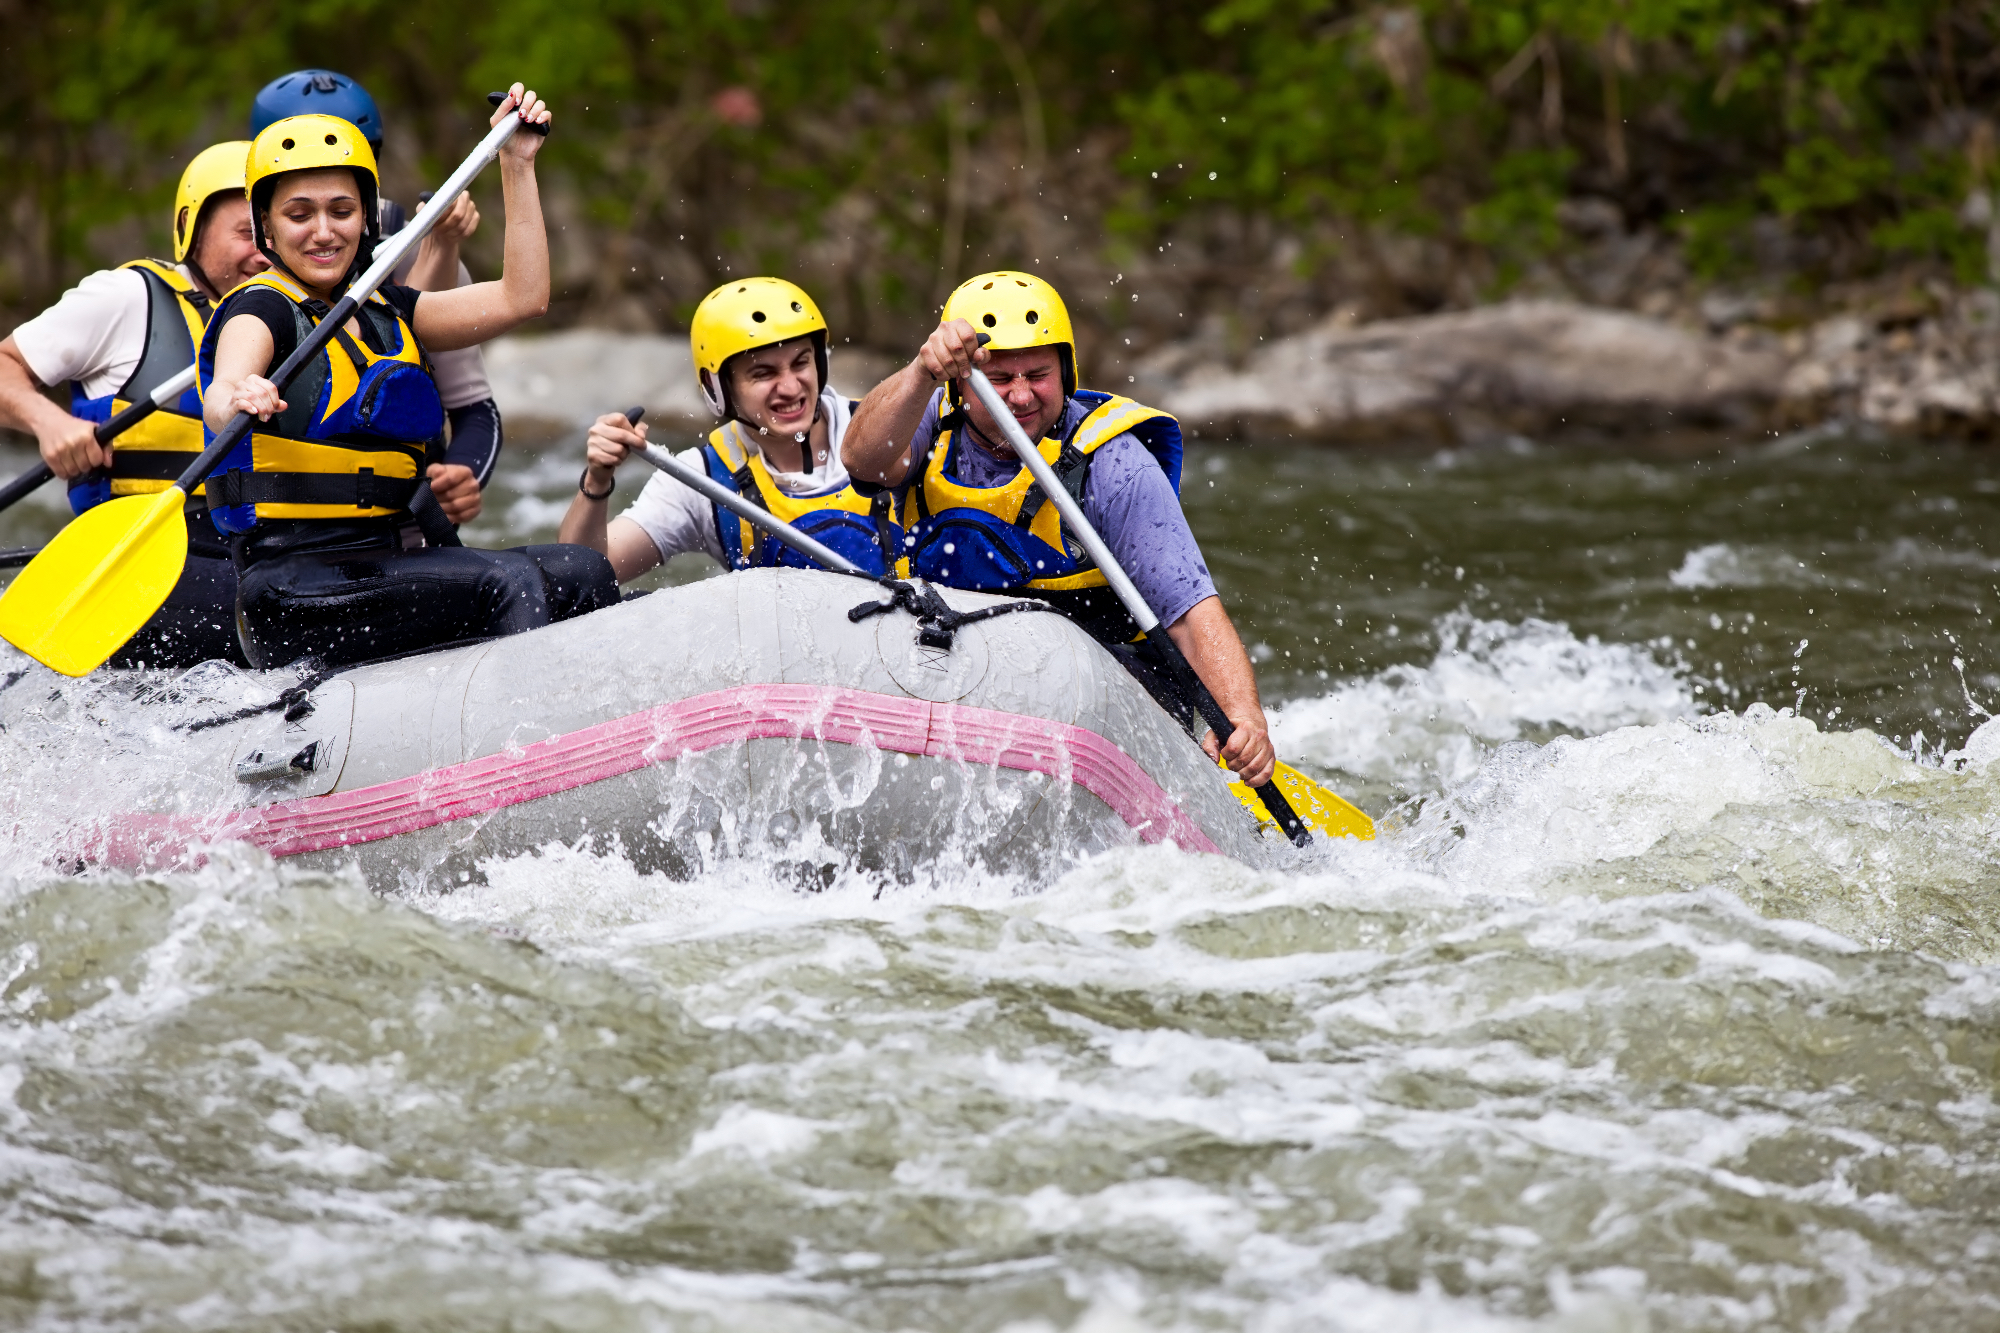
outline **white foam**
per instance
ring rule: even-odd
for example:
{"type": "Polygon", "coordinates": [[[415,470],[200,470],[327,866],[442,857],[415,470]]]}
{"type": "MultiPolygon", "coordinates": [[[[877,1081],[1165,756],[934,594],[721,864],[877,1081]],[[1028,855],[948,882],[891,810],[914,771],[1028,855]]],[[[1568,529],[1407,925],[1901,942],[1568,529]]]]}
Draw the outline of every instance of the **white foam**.
{"type": "Polygon", "coordinates": [[[1883,745],[1868,732],[1822,734],[1812,722],[1755,705],[1744,713],[1624,729],[1588,739],[1561,737],[1545,746],[1510,746],[1481,768],[1475,778],[1424,810],[1420,836],[1438,838],[1456,830],[1456,839],[1435,844],[1452,879],[1492,890],[1531,890],[1564,866],[1638,856],[1670,835],[1699,829],[1732,806],[1794,806],[1857,799],[1940,776],[1883,745]]]}
{"type": "Polygon", "coordinates": [[[1818,586],[1828,581],[1793,554],[1772,546],[1712,543],[1688,551],[1679,567],[1668,575],[1668,583],[1683,589],[1726,588],[1756,588],[1772,586],[1818,586]]]}
{"type": "Polygon", "coordinates": [[[1520,739],[1528,727],[1560,728],[1585,734],[1697,715],[1698,706],[1678,667],[1661,664],[1645,647],[1577,638],[1565,624],[1534,619],[1517,624],[1479,619],[1461,611],[1443,617],[1436,626],[1440,646],[1430,665],[1398,664],[1365,679],[1345,682],[1325,697],[1286,704],[1273,711],[1272,730],[1279,752],[1300,762],[1421,789],[1452,785],[1470,779],[1492,746],[1520,739]]]}

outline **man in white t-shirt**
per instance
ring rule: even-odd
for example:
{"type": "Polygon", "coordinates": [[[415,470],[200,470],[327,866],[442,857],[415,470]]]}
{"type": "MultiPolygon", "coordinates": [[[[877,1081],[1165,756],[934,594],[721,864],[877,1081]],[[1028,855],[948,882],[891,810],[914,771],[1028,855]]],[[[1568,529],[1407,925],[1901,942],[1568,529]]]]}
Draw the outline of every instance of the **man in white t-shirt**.
{"type": "MultiPolygon", "coordinates": [[[[35,435],[43,461],[69,485],[72,508],[79,513],[115,495],[145,494],[165,489],[203,449],[199,396],[192,388],[106,446],[95,441],[94,428],[126,404],[137,402],[193,363],[195,347],[214,303],[238,283],[270,266],[255,244],[243,185],[249,144],[239,140],[204,149],[182,174],[172,220],[174,264],[143,260],[89,275],[48,310],[19,326],[0,345],[0,425],[35,435]],[[44,391],[67,386],[72,409],[64,412],[44,391]]],[[[209,520],[199,491],[186,511],[190,555],[181,579],[150,622],[111,660],[118,665],[184,666],[215,658],[243,661],[234,630],[235,574],[225,545],[209,520]]]]}
{"type": "MultiPolygon", "coordinates": [[[[680,459],[875,574],[895,566],[902,536],[887,496],[871,499],[854,491],[839,455],[852,405],[825,386],[827,362],[826,324],[809,296],[793,284],[768,277],[729,282],[706,297],[691,322],[691,348],[704,399],[722,420],[704,445],[682,452],[680,459]]],[[[654,473],[632,505],[616,520],[607,519],[616,470],[632,452],[643,449],[647,428],[615,412],[599,418],[588,433],[586,467],[560,532],[560,541],[588,546],[607,555],[622,584],[684,552],[702,551],[730,570],[770,566],[815,567],[803,557],[664,473],[654,473]]]]}

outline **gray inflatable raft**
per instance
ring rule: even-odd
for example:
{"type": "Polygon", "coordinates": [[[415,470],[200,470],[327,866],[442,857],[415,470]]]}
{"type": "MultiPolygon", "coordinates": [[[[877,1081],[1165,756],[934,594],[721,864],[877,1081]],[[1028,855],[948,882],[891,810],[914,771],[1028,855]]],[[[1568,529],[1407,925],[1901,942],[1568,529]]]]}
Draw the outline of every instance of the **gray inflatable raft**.
{"type": "MultiPolygon", "coordinates": [[[[727,855],[771,854],[807,865],[857,864],[898,877],[953,858],[996,872],[1046,880],[1079,855],[1124,844],[1165,842],[1262,866],[1290,852],[1274,831],[1259,831],[1223,775],[1111,656],[1057,614],[1010,614],[958,628],[948,649],[919,643],[917,621],[900,609],[856,622],[847,613],[877,592],[852,577],[764,569],[667,590],[530,634],[344,671],[318,682],[301,705],[191,732],[174,728],[169,783],[122,796],[133,808],[91,818],[76,834],[75,859],[139,870],[191,864],[213,843],[240,840],[315,866],[357,862],[375,888],[443,888],[479,877],[481,861],[559,842],[619,850],[642,870],[684,874],[727,855]]],[[[964,612],[1002,600],[950,591],[948,604],[964,612]]]]}

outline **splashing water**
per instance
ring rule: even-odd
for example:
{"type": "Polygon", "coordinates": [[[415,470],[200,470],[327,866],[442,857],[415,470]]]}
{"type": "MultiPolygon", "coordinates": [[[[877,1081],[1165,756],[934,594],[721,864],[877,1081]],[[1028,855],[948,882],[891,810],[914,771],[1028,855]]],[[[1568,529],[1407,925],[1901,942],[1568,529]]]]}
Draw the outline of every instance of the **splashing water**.
{"type": "MultiPolygon", "coordinates": [[[[2000,743],[1961,712],[2000,655],[1968,607],[1935,687],[1919,671],[1931,629],[1968,590],[1909,606],[1898,620],[1773,600],[1826,592],[1773,579],[1718,605],[1720,585],[1676,582],[1688,552],[1735,539],[1689,524],[1644,557],[1585,527],[1560,575],[1534,563],[1517,502],[1507,545],[1480,525],[1501,477],[1544,466],[1538,455],[1441,464],[1423,513],[1408,498],[1416,464],[1329,463],[1358,525],[1418,535],[1319,578],[1309,601],[1231,581],[1244,540],[1203,533],[1249,640],[1270,642],[1279,747],[1385,815],[1377,843],[1336,845],[1288,873],[1147,847],[1084,859],[1041,892],[949,862],[894,887],[847,866],[805,893],[781,853],[713,861],[681,881],[642,873],[606,845],[523,847],[456,892],[374,896],[351,874],[309,874],[239,847],[182,876],[56,875],[43,866],[34,792],[67,765],[102,772],[106,802],[169,754],[131,704],[166,680],[18,678],[37,700],[0,734],[8,801],[0,916],[0,1313],[9,1327],[542,1329],[1519,1330],[1986,1328],[2000,1321],[1992,1200],[2000,1183],[2000,907],[1994,901],[2000,743]],[[1792,666],[1816,705],[1846,707],[1841,724],[1798,714],[1792,666]],[[1440,566],[1422,534],[1451,520],[1458,549],[1440,566]]],[[[164,721],[263,699],[272,681],[205,669],[149,708],[164,721]]],[[[1664,463],[1564,464],[1598,506],[1690,482],[1664,463]]],[[[1231,514],[1284,479],[1247,455],[1220,455],[1231,514]]],[[[1823,544],[1831,575],[1853,579],[1902,534],[1885,527],[1870,554],[1823,544]]],[[[1333,511],[1300,480],[1278,523],[1333,511]]],[[[1753,465],[1768,470],[1834,466],[1808,454],[1753,465]]]]}

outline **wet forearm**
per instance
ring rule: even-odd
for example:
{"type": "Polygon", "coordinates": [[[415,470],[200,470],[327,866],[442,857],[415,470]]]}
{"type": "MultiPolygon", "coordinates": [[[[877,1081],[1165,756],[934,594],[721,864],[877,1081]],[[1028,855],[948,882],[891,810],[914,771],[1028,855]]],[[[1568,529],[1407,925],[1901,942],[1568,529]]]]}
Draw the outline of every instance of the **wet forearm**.
{"type": "Polygon", "coordinates": [[[1264,719],[1253,668],[1242,643],[1218,597],[1209,597],[1198,603],[1167,629],[1168,633],[1227,716],[1239,726],[1252,722],[1261,727],[1264,719]]]}
{"type": "Polygon", "coordinates": [[[504,267],[501,282],[506,292],[509,327],[546,313],[550,297],[550,277],[547,238],[533,162],[505,157],[501,159],[505,223],[504,267]]]}
{"type": "Polygon", "coordinates": [[[455,239],[445,240],[433,234],[425,237],[418,247],[415,261],[406,276],[404,284],[418,291],[431,292],[450,291],[458,286],[459,246],[455,239]]]}
{"type": "Polygon", "coordinates": [[[910,442],[923,418],[936,384],[918,363],[914,362],[870,391],[857,408],[842,441],[841,458],[850,475],[878,485],[898,485],[908,473],[910,442]]]}
{"type": "Polygon", "coordinates": [[[69,416],[46,397],[11,337],[0,342],[0,427],[38,435],[69,416]]]}
{"type": "Polygon", "coordinates": [[[593,500],[579,491],[573,498],[559,529],[558,540],[563,543],[582,545],[601,553],[607,553],[607,537],[609,504],[608,498],[593,500]]]}

